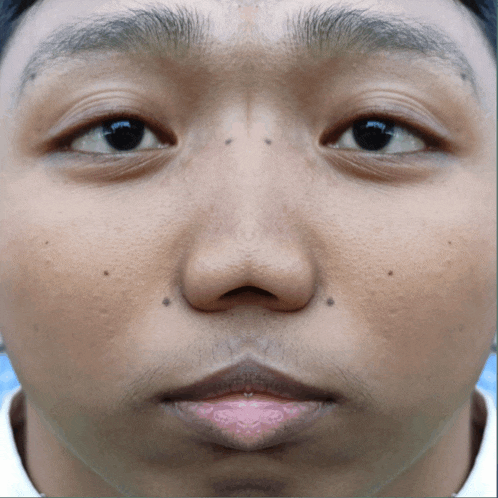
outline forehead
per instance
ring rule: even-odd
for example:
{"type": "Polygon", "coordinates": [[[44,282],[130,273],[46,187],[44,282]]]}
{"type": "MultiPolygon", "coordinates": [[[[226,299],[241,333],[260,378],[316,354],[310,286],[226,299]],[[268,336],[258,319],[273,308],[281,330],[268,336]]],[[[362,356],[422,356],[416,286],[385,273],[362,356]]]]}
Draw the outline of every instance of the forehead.
{"type": "MultiPolygon", "coordinates": [[[[484,39],[470,13],[455,0],[351,0],[330,0],[323,2],[312,0],[241,0],[184,0],[177,2],[167,0],[157,1],[115,0],[44,0],[29,11],[16,35],[3,65],[0,84],[7,79],[18,84],[22,79],[26,64],[37,57],[37,49],[52,35],[65,26],[82,24],[87,20],[128,13],[131,9],[166,8],[176,12],[181,9],[189,14],[193,12],[202,25],[202,30],[210,42],[212,61],[229,53],[240,62],[261,62],[263,57],[285,61],[288,56],[285,50],[277,51],[278,47],[287,46],[291,24],[304,13],[315,11],[315,19],[323,19],[323,13],[329,9],[340,9],[344,12],[352,11],[366,14],[372,18],[395,19],[404,21],[407,26],[433,28],[444,34],[456,48],[455,53],[461,53],[462,66],[468,64],[484,95],[494,95],[495,78],[494,71],[494,60],[486,47],[484,39]]],[[[318,26],[301,25],[302,30],[323,30],[326,23],[318,26]]],[[[487,102],[490,108],[494,108],[494,101],[487,102]]],[[[329,26],[329,32],[333,32],[334,26],[329,26]]],[[[365,25],[365,32],[372,27],[365,25]]]]}

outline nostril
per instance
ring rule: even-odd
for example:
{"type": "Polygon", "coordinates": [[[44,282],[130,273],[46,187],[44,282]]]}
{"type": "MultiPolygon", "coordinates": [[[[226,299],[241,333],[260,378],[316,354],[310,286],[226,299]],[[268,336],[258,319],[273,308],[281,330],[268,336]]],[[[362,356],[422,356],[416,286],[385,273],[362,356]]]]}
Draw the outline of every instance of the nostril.
{"type": "Polygon", "coordinates": [[[256,287],[252,286],[244,286],[228,292],[222,297],[230,297],[238,295],[243,293],[250,292],[258,295],[267,296],[274,296],[271,293],[256,287]]]}

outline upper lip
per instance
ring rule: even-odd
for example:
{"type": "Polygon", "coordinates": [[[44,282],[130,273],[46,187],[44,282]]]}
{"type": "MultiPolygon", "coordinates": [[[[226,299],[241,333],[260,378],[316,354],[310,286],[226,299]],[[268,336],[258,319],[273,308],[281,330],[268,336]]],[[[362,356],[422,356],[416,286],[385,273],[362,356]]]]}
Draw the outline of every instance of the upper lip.
{"type": "Polygon", "coordinates": [[[340,396],[335,393],[307,385],[294,379],[287,375],[254,360],[243,360],[229,367],[210,375],[191,385],[167,392],[162,392],[161,401],[179,401],[183,400],[196,401],[233,393],[264,393],[292,400],[309,401],[313,400],[328,401],[337,401],[340,396]]]}

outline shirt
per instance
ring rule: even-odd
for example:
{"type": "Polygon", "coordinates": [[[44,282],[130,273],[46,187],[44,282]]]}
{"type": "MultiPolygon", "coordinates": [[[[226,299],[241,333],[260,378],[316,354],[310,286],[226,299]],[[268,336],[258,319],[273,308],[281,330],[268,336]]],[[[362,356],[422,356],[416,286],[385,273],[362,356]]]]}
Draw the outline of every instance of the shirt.
{"type": "MultiPolygon", "coordinates": [[[[7,394],[4,399],[0,411],[0,497],[44,497],[35,488],[23,466],[14,438],[14,430],[19,427],[22,422],[21,403],[21,385],[7,394]]],[[[497,497],[497,444],[496,427],[497,421],[496,408],[491,395],[476,386],[477,397],[486,419],[482,441],[473,467],[465,483],[461,489],[455,496],[458,498],[497,497]]]]}

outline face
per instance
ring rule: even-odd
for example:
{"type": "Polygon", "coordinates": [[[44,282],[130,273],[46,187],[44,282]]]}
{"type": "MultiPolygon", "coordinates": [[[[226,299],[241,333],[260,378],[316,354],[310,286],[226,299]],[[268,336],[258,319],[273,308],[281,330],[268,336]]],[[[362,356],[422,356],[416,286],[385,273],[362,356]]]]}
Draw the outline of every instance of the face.
{"type": "MultiPolygon", "coordinates": [[[[496,126],[495,63],[468,12],[453,1],[329,0],[319,6],[337,15],[338,8],[440,30],[453,44],[446,59],[380,41],[378,32],[368,45],[334,40],[323,51],[289,44],[286,19],[319,5],[312,0],[243,2],[208,0],[157,1],[45,0],[29,11],[1,65],[0,188],[0,326],[13,367],[24,389],[27,423],[25,464],[34,483],[49,496],[267,496],[427,496],[455,492],[468,472],[472,393],[492,343],[496,319],[496,126]],[[255,361],[341,397],[334,409],[300,434],[291,433],[278,443],[242,448],[217,443],[186,425],[155,400],[158,394],[186,386],[241,361],[255,361]],[[175,9],[178,4],[209,19],[208,44],[175,51],[163,39],[114,49],[109,43],[76,51],[24,69],[45,39],[69,23],[131,13],[129,8],[175,9]],[[449,476],[450,485],[435,477],[440,466],[449,476]]],[[[367,19],[359,19],[358,30],[365,30],[367,19]]]]}

